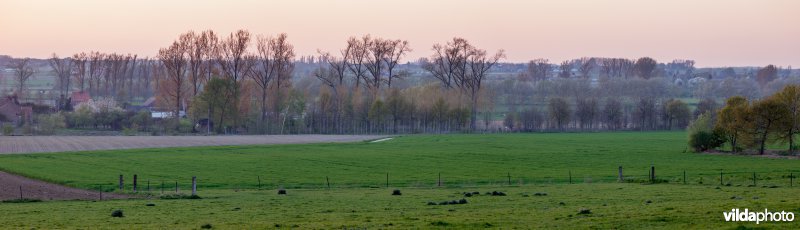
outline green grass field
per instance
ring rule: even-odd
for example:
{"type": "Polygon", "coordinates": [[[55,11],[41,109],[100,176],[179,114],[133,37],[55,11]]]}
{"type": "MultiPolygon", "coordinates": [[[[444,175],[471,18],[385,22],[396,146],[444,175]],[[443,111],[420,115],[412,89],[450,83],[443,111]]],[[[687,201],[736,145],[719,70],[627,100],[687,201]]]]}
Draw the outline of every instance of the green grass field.
{"type": "Polygon", "coordinates": [[[122,173],[129,183],[133,174],[138,174],[141,185],[150,180],[154,197],[158,197],[161,180],[167,184],[167,192],[173,189],[176,180],[186,192],[192,175],[198,177],[201,200],[162,200],[158,198],[96,202],[88,201],[64,201],[18,204],[0,204],[0,224],[17,228],[85,228],[95,226],[107,226],[111,228],[198,228],[205,223],[217,228],[411,228],[480,228],[489,227],[592,228],[723,228],[750,227],[799,228],[797,223],[725,223],[721,212],[736,208],[786,210],[800,214],[799,187],[790,187],[789,174],[800,174],[800,161],[743,156],[708,155],[685,152],[685,132],[626,132],[621,133],[602,133],[427,135],[404,136],[378,143],[367,143],[210,147],[126,150],[0,156],[0,170],[81,188],[115,190],[117,177],[122,173]],[[481,195],[467,198],[469,204],[438,206],[425,205],[429,201],[437,202],[463,198],[462,192],[478,191],[482,193],[495,190],[506,192],[508,196],[481,195]],[[650,184],[645,182],[651,165],[656,167],[656,177],[668,183],[650,184]],[[617,169],[623,165],[629,183],[616,183],[617,169]],[[110,214],[113,209],[124,209],[126,218],[111,218],[110,214]],[[289,196],[276,195],[276,188],[287,188],[289,196]],[[393,188],[402,189],[403,196],[389,196],[393,188]],[[577,214],[580,208],[590,209],[592,214],[577,214]],[[757,185],[752,185],[753,171],[757,174],[757,185]],[[440,172],[444,186],[437,187],[440,172]],[[720,171],[724,173],[722,186],[719,180],[720,171]],[[389,176],[389,188],[385,188],[387,172],[389,176]],[[327,189],[326,177],[330,179],[331,189],[327,189]],[[685,170],[688,177],[684,185],[683,176],[685,170]],[[258,177],[263,187],[258,189],[258,177]],[[548,196],[534,196],[537,192],[548,196]]]}

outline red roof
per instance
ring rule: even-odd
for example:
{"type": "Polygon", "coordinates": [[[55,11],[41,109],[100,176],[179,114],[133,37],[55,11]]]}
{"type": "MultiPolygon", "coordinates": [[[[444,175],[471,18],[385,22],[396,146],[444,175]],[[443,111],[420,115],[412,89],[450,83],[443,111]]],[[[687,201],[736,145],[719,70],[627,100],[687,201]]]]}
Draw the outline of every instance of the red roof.
{"type": "Polygon", "coordinates": [[[88,102],[91,98],[88,92],[86,91],[79,91],[77,92],[73,92],[71,98],[72,104],[75,105],[80,104],[78,103],[88,102]]]}

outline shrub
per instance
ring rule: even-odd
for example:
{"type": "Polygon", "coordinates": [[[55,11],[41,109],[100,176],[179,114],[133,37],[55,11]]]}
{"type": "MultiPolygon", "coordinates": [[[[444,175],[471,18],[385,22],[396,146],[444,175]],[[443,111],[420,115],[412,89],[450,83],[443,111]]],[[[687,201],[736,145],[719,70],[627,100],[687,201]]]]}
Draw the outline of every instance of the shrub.
{"type": "Polygon", "coordinates": [[[585,214],[590,214],[592,213],[591,210],[585,208],[581,208],[578,213],[578,214],[587,215],[585,214]]]}
{"type": "Polygon", "coordinates": [[[211,229],[212,227],[212,225],[210,224],[205,224],[200,227],[203,229],[211,229]]]}
{"type": "Polygon", "coordinates": [[[122,210],[114,210],[111,215],[113,217],[124,217],[123,212],[122,210]]]}
{"type": "Polygon", "coordinates": [[[182,133],[191,133],[194,129],[194,125],[190,120],[186,119],[180,119],[178,126],[179,131],[182,133]]]}
{"type": "Polygon", "coordinates": [[[9,136],[13,134],[14,130],[14,129],[13,125],[7,124],[3,126],[3,135],[5,136],[9,136]]]}
{"type": "Polygon", "coordinates": [[[279,189],[278,191],[278,195],[286,195],[287,193],[285,189],[279,189]]]}
{"type": "Polygon", "coordinates": [[[395,191],[394,189],[391,195],[402,195],[400,190],[399,189],[395,189],[395,191]]]}
{"type": "Polygon", "coordinates": [[[717,132],[699,131],[698,132],[690,134],[689,142],[689,146],[696,152],[701,152],[717,148],[721,146],[725,143],[725,139],[717,132]]]}
{"type": "Polygon", "coordinates": [[[38,132],[41,134],[50,135],[54,134],[56,130],[66,128],[65,118],[61,114],[55,113],[57,114],[44,114],[37,116],[38,126],[38,132]]]}

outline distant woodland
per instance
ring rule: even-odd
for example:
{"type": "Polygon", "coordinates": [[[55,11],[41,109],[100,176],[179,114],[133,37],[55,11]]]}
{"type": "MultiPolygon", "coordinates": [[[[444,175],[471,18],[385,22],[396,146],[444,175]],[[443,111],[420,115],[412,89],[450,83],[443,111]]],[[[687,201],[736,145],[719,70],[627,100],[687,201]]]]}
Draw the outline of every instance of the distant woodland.
{"type": "Polygon", "coordinates": [[[622,130],[661,130],[684,129],[694,120],[704,114],[715,117],[731,97],[757,101],[770,97],[789,85],[800,83],[800,72],[786,66],[696,68],[694,60],[656,60],[647,56],[635,59],[604,57],[582,57],[557,63],[539,57],[525,63],[506,63],[504,50],[490,51],[477,47],[464,38],[455,38],[435,44],[411,44],[405,40],[364,35],[343,40],[340,50],[320,50],[314,56],[297,56],[288,34],[255,35],[243,29],[226,35],[209,31],[190,31],[163,45],[153,57],[89,51],[72,54],[54,54],[48,60],[0,56],[0,87],[4,99],[0,101],[0,121],[6,134],[54,134],[69,130],[76,132],[91,130],[114,131],[132,135],[192,134],[289,134],[312,133],[336,134],[386,133],[513,132],[560,132],[622,130]],[[427,57],[409,61],[407,55],[413,49],[427,52],[427,57]]]}

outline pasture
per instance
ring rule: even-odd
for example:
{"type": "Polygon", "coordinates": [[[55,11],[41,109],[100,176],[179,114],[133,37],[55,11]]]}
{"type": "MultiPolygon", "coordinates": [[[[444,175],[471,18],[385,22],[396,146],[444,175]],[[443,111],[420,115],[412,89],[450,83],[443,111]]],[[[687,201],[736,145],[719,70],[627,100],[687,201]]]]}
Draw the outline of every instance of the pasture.
{"type": "MultiPolygon", "coordinates": [[[[722,212],[735,208],[782,210],[800,213],[797,184],[790,176],[800,174],[800,160],[685,153],[685,132],[623,132],[603,133],[429,135],[400,136],[388,141],[291,145],[228,146],[92,151],[63,153],[15,154],[0,156],[0,170],[69,186],[94,190],[115,191],[119,174],[125,176],[125,193],[130,192],[130,179],[135,173],[139,179],[140,199],[105,201],[58,201],[22,204],[0,204],[0,223],[20,228],[79,228],[93,226],[137,226],[157,228],[199,228],[206,223],[216,228],[343,228],[431,228],[535,227],[606,228],[735,228],[739,226],[756,227],[754,223],[732,223],[723,221],[722,212]],[[162,180],[166,185],[165,194],[174,193],[174,183],[178,181],[181,193],[188,190],[191,176],[198,176],[200,200],[160,200],[162,180]],[[469,200],[467,204],[447,205],[427,205],[427,203],[461,199],[469,200]],[[650,184],[646,179],[651,166],[655,166],[658,183],[650,184]],[[110,214],[113,209],[124,209],[126,218],[111,218],[110,214]],[[626,183],[617,182],[618,166],[623,166],[626,183]],[[484,195],[490,191],[503,191],[507,196],[484,195]],[[401,189],[403,196],[390,196],[392,189],[401,189]],[[478,191],[480,195],[465,197],[462,192],[478,191]],[[277,195],[278,188],[285,188],[289,195],[277,195]],[[147,181],[152,185],[149,193],[144,189],[147,181]],[[580,209],[588,209],[591,213],[579,214],[580,209]],[[751,178],[756,173],[756,185],[751,178]]],[[[797,228],[796,223],[762,223],[758,227],[797,228]]]]}

